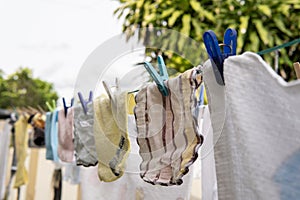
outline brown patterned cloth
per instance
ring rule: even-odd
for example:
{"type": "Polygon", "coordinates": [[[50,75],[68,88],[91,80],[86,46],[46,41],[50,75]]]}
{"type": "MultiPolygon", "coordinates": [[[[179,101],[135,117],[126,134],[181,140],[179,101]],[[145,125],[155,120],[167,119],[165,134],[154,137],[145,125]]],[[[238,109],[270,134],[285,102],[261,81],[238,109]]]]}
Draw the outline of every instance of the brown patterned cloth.
{"type": "Polygon", "coordinates": [[[188,171],[189,166],[197,159],[197,151],[203,142],[203,138],[199,131],[197,118],[195,114],[197,103],[195,96],[195,91],[203,81],[198,69],[194,68],[185,72],[177,77],[164,82],[169,90],[169,96],[163,96],[159,91],[156,84],[152,83],[143,88],[136,96],[136,100],[135,115],[138,133],[137,140],[140,148],[139,152],[142,158],[142,162],[140,165],[140,175],[143,180],[152,184],[169,185],[179,185],[183,183],[182,178],[188,171]]]}

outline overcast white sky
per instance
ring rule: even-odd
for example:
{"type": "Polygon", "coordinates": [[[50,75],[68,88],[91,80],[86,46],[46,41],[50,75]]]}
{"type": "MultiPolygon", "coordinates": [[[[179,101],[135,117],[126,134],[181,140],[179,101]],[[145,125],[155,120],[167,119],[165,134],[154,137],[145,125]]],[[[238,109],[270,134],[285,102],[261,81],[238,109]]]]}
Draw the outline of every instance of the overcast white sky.
{"type": "Polygon", "coordinates": [[[33,69],[35,77],[38,77],[53,83],[60,96],[71,97],[72,91],[78,71],[91,52],[102,43],[108,39],[116,35],[121,34],[122,22],[118,20],[116,16],[113,16],[113,12],[119,5],[118,1],[112,0],[13,0],[0,0],[0,68],[7,74],[14,72],[19,66],[25,66],[33,69]]]}

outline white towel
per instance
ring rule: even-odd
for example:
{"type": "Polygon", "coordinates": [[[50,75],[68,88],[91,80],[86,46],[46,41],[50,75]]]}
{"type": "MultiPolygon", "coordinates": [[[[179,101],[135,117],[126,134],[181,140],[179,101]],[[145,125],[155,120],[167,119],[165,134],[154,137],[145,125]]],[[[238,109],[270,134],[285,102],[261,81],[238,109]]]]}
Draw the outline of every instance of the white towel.
{"type": "Polygon", "coordinates": [[[300,124],[300,81],[296,81],[287,83],[272,70],[270,66],[263,61],[261,57],[256,54],[247,52],[239,56],[233,56],[226,59],[224,65],[224,70],[225,86],[218,85],[215,80],[210,61],[206,62],[203,69],[204,73],[203,76],[207,90],[214,135],[216,167],[218,188],[218,196],[220,200],[225,199],[235,200],[236,199],[270,199],[274,200],[281,199],[299,199],[300,195],[300,132],[299,128],[300,124]]]}

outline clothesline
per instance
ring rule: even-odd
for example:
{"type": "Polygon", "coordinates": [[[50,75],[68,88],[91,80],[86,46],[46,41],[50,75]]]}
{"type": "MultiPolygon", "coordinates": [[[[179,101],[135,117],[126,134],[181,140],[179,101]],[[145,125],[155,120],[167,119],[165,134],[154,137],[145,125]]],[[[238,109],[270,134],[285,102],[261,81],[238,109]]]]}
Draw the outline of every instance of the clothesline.
{"type": "Polygon", "coordinates": [[[267,49],[257,52],[257,54],[262,55],[275,51],[279,49],[291,46],[295,44],[300,43],[300,38],[296,39],[292,41],[285,43],[281,45],[280,45],[267,49]]]}

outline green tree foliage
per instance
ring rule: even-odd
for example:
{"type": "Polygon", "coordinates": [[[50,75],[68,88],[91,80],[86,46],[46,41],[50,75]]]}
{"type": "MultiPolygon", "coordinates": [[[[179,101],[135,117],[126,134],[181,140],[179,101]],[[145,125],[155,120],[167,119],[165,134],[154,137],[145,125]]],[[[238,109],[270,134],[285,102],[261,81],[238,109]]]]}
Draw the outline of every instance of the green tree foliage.
{"type": "Polygon", "coordinates": [[[38,105],[42,107],[43,109],[47,110],[45,103],[47,101],[51,101],[52,99],[56,100],[58,97],[57,93],[54,90],[52,84],[42,80],[38,78],[34,78],[33,75],[32,70],[28,68],[19,68],[16,72],[10,75],[5,79],[0,70],[0,108],[5,108],[5,109],[21,107],[25,107],[29,106],[37,108],[38,105]]]}
{"type": "MultiPolygon", "coordinates": [[[[178,31],[202,43],[202,35],[207,30],[213,30],[217,35],[220,42],[222,40],[223,34],[228,27],[235,28],[238,33],[238,53],[249,51],[255,52],[276,46],[291,41],[300,37],[300,0],[246,0],[215,0],[213,1],[207,0],[120,0],[121,5],[115,12],[119,18],[124,17],[123,30],[129,38],[137,28],[145,28],[149,30],[153,27],[167,28],[178,31]]],[[[295,78],[295,73],[292,69],[292,63],[300,60],[300,44],[280,50],[280,73],[288,80],[295,78]]],[[[191,66],[191,64],[182,60],[172,53],[164,52],[171,60],[167,60],[168,65],[174,67],[179,71],[185,70],[191,66]]],[[[274,52],[264,56],[264,59],[273,66],[274,52]]],[[[140,32],[140,37],[147,46],[148,35],[140,32]]],[[[183,48],[188,45],[182,44],[179,40],[174,42],[178,49],[183,48]]],[[[148,55],[158,54],[159,50],[147,49],[148,55]]],[[[203,46],[199,47],[201,52],[205,51],[203,46]]],[[[171,40],[164,40],[168,43],[166,46],[170,45],[171,40]]]]}

